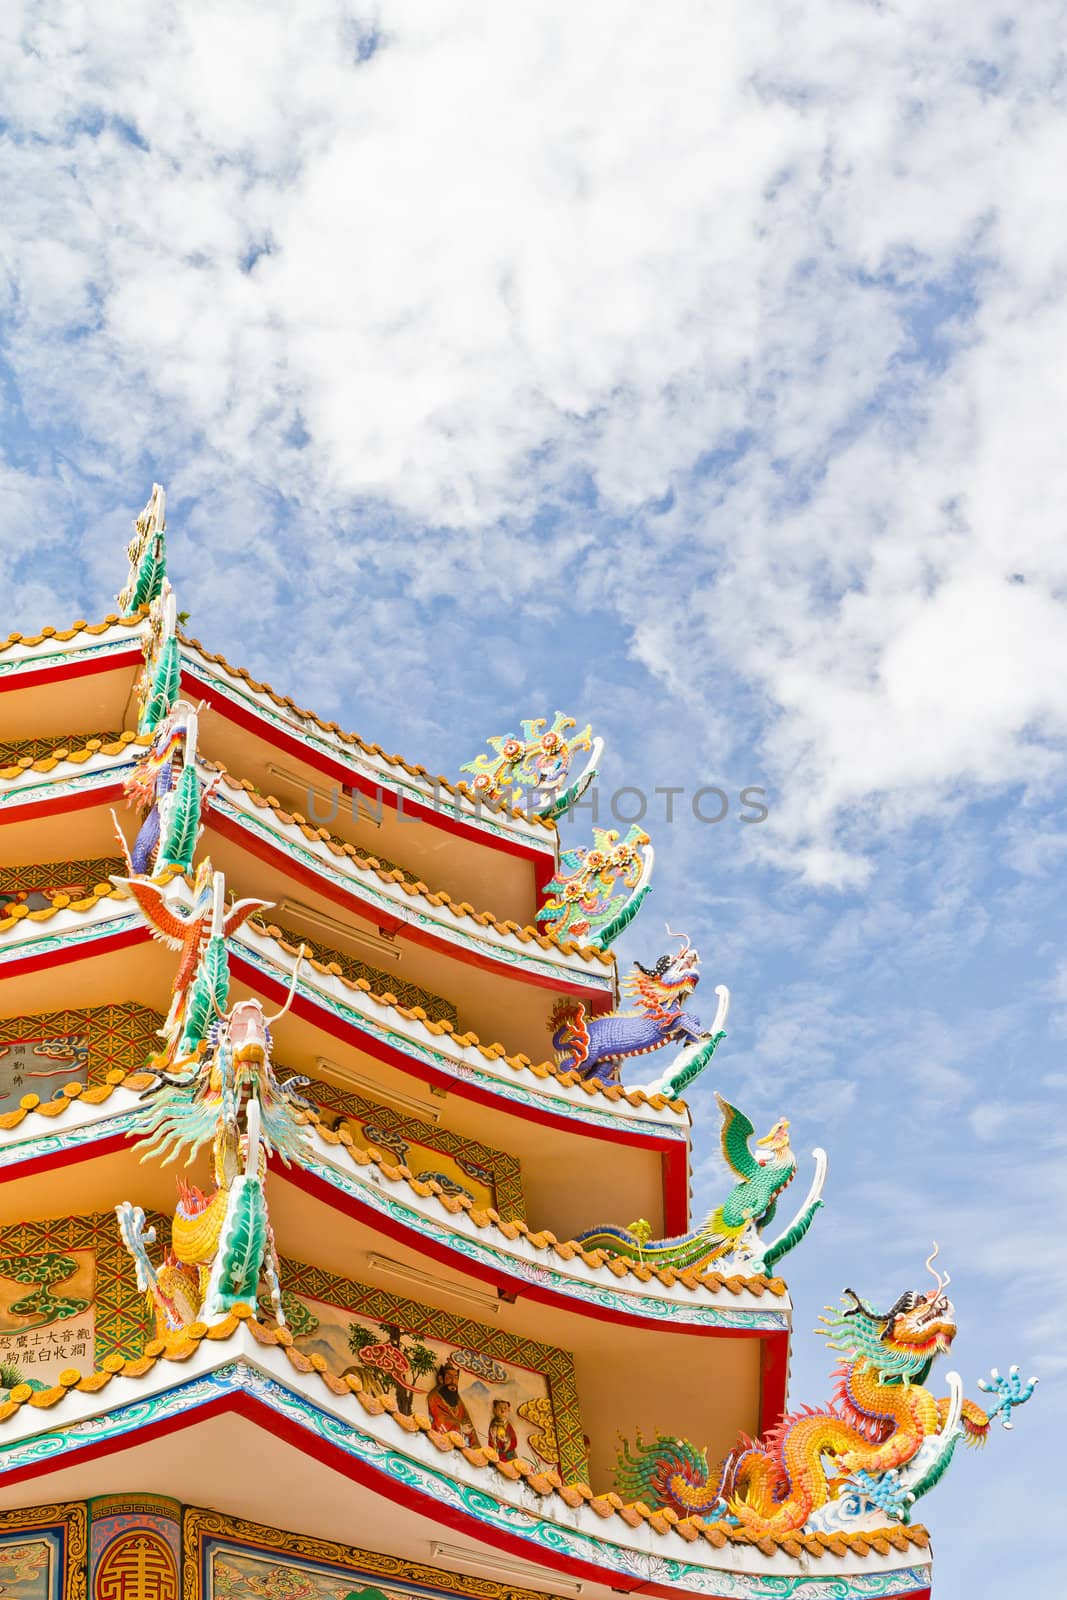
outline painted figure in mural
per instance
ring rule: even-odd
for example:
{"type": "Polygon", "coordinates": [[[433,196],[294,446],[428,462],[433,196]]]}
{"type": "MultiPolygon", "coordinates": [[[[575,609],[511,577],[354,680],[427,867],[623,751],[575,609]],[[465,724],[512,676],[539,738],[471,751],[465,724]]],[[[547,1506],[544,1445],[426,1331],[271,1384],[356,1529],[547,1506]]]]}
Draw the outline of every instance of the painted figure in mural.
{"type": "Polygon", "coordinates": [[[699,956],[688,937],[668,931],[671,937],[684,940],[680,951],[662,956],[650,970],[635,962],[635,972],[623,981],[623,988],[636,998],[637,1010],[614,1012],[587,1021],[584,1004],[567,1002],[552,1015],[553,1043],[562,1071],[576,1071],[582,1080],[595,1079],[608,1084],[619,1084],[622,1062],[655,1051],[670,1043],[709,1043],[721,1036],[721,1025],[729,995],[722,985],[716,990],[720,1003],[715,1025],[709,1031],[685,1006],[699,982],[699,956]]]}
{"type": "Polygon", "coordinates": [[[586,1250],[598,1249],[661,1269],[701,1271],[714,1264],[719,1271],[769,1272],[806,1234],[820,1206],[826,1171],[825,1152],[815,1150],[816,1171],[811,1190],[797,1215],[777,1239],[764,1245],[760,1233],[774,1221],[779,1197],[794,1178],[798,1165],[790,1144],[789,1121],[780,1118],[765,1136],[756,1140],[754,1127],[746,1116],[717,1093],[716,1098],[722,1115],[721,1142],[724,1159],[738,1180],[725,1201],[713,1209],[699,1230],[673,1238],[649,1240],[639,1227],[599,1226],[576,1236],[586,1250]]]}
{"type": "Polygon", "coordinates": [[[488,1430],[488,1443],[495,1451],[501,1461],[510,1462],[516,1458],[518,1451],[518,1442],[516,1432],[509,1419],[510,1405],[507,1400],[497,1399],[492,1402],[492,1418],[488,1430]]]}
{"type": "Polygon", "coordinates": [[[559,940],[576,940],[606,949],[633,920],[650,890],[654,855],[648,834],[634,824],[623,839],[616,830],[594,828],[592,847],[575,847],[562,852],[556,873],[546,886],[544,902],[535,919],[559,940]]]}
{"type": "Polygon", "coordinates": [[[762,1442],[744,1438],[726,1461],[717,1482],[709,1473],[706,1455],[684,1441],[660,1436],[654,1444],[638,1440],[634,1450],[625,1442],[617,1460],[616,1487],[621,1496],[690,1515],[724,1518],[758,1536],[804,1531],[847,1531],[850,1523],[870,1514],[909,1521],[912,1506],[941,1480],[961,1439],[973,1444],[985,1441],[997,1417],[1010,1429],[1014,1409],[1031,1398],[1037,1379],[1023,1382],[1014,1366],[1005,1378],[996,1370],[978,1386],[996,1399],[989,1412],[964,1397],[958,1375],[948,1374],[949,1394],[938,1399],[925,1386],[935,1358],[949,1350],[957,1333],[955,1311],[945,1292],[950,1279],[933,1271],[937,1247],[928,1262],[936,1287],[904,1293],[882,1314],[851,1290],[845,1290],[841,1305],[822,1319],[829,1346],[841,1355],[835,1405],[786,1417],[762,1442]]]}
{"type": "Polygon", "coordinates": [[[466,1407],[459,1393],[460,1370],[449,1357],[437,1368],[436,1381],[427,1396],[429,1415],[435,1429],[440,1432],[456,1432],[461,1433],[469,1446],[477,1446],[478,1440],[474,1426],[466,1407]]]}

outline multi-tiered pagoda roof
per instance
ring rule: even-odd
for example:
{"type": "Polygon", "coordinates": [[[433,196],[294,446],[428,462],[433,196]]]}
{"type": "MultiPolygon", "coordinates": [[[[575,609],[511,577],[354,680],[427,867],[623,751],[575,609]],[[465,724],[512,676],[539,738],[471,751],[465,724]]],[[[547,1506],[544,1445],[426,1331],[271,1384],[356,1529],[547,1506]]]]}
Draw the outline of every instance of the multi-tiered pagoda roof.
{"type": "MultiPolygon", "coordinates": [[[[899,1352],[926,1327],[940,1350],[955,1331],[942,1280],[884,1317],[855,1302],[889,1352],[891,1422],[857,1418],[869,1455],[846,1458],[847,1404],[783,1476],[774,1435],[803,1444],[785,1414],[791,1304],[778,1264],[808,1231],[821,1201],[825,1158],[798,1172],[785,1121],[763,1137],[723,1098],[723,1151],[737,1181],[705,1223],[690,1219],[690,1116],[680,1092],[719,1055],[727,991],[704,1003],[696,953],[649,928],[643,965],[620,975],[611,944],[642,906],[652,867],[647,838],[562,853],[554,813],[583,782],[579,735],[497,739],[475,782],[449,782],[314,715],[180,632],[166,575],[161,492],[139,520],[122,614],[0,644],[0,1565],[15,1550],[23,1600],[64,1596],[362,1595],[697,1594],[736,1597],[929,1594],[930,1541],[910,1510],[982,1415],[957,1396],[919,1418],[912,1453],[876,1451],[914,1425],[892,1408],[927,1379],[899,1352]],[[531,803],[514,779],[538,738],[552,756],[550,792],[531,803]]],[[[834,1334],[855,1374],[871,1366],[867,1346],[849,1347],[843,1319],[834,1334]]],[[[993,1392],[1004,1418],[1026,1393],[1015,1377],[993,1392]]]]}

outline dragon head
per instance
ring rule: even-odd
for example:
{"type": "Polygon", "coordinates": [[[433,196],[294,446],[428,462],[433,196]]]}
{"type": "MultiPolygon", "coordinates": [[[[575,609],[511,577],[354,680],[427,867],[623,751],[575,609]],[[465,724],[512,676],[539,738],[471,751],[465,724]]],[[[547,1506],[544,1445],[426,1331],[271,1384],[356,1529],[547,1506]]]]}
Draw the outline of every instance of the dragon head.
{"type": "Polygon", "coordinates": [[[642,1007],[654,1015],[680,1010],[694,991],[699,981],[699,955],[687,935],[670,934],[684,941],[679,951],[661,956],[652,969],[648,969],[638,962],[634,963],[636,972],[624,981],[627,989],[636,996],[642,1007]]]}
{"type": "Polygon", "coordinates": [[[848,1360],[860,1360],[883,1373],[897,1375],[905,1379],[920,1381],[935,1357],[949,1351],[957,1332],[955,1309],[945,1292],[951,1279],[936,1272],[932,1264],[938,1246],[926,1263],[937,1284],[930,1290],[909,1290],[900,1295],[886,1313],[880,1313],[850,1289],[845,1289],[841,1306],[822,1319],[830,1347],[844,1354],[848,1360]]]}

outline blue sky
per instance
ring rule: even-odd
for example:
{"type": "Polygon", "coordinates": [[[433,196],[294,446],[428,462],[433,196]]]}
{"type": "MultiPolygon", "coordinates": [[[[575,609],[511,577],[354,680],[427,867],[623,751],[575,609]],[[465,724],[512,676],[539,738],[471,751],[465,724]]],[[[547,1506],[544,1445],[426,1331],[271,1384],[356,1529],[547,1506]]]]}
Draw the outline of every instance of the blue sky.
{"type": "Polygon", "coordinates": [[[573,711],[608,739],[603,786],[766,787],[771,817],[757,828],[648,813],[657,852],[656,890],[621,953],[654,957],[665,919],[692,932],[704,955],[705,989],[726,981],[735,1004],[713,1081],[698,1089],[698,1208],[717,1198],[713,1086],[763,1121],[788,1113],[801,1150],[820,1142],[832,1158],[827,1208],[789,1273],[797,1304],[793,1399],[816,1402],[828,1393],[826,1353],[805,1331],[845,1283],[882,1302],[921,1282],[930,1239],[939,1239],[962,1326],[953,1359],[972,1393],[987,1367],[1017,1361],[1043,1383],[1014,1432],[959,1460],[928,1506],[943,1595],[991,1596],[1054,1584],[1057,1430],[1063,1430],[1065,921],[1063,763],[1067,696],[1064,402],[1063,6],[806,4],[643,5],[339,4],[118,7],[55,2],[7,9],[0,30],[0,575],[9,627],[27,630],[110,609],[131,521],[157,478],[168,487],[172,577],[198,637],[320,712],[447,774],[521,716],[573,711]]]}

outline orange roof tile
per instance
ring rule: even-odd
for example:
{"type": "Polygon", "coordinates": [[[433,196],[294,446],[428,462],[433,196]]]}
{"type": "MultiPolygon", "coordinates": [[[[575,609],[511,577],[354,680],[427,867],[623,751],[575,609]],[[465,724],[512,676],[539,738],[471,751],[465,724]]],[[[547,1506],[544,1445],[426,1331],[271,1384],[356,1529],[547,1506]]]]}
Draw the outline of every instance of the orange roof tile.
{"type": "Polygon", "coordinates": [[[820,1558],[825,1554],[860,1556],[929,1549],[929,1533],[923,1525],[896,1525],[861,1533],[792,1533],[781,1535],[757,1535],[721,1522],[709,1522],[698,1516],[679,1518],[670,1510],[653,1510],[642,1502],[626,1503],[613,1491],[599,1494],[582,1481],[564,1484],[555,1469],[531,1468],[520,1460],[502,1463],[491,1446],[470,1447],[459,1432],[438,1433],[426,1414],[403,1415],[393,1396],[368,1394],[356,1373],[341,1379],[330,1373],[322,1356],[307,1357],[295,1348],[292,1333],[286,1328],[270,1328],[256,1320],[252,1307],[241,1303],[215,1325],[196,1322],[168,1338],[151,1340],[140,1357],[106,1356],[96,1372],[84,1376],[72,1368],[62,1371],[55,1386],[35,1392],[27,1383],[12,1387],[9,1399],[0,1406],[0,1423],[14,1416],[26,1405],[50,1411],[72,1390],[97,1394],[118,1376],[136,1380],[149,1374],[160,1361],[180,1362],[189,1358],[205,1340],[225,1342],[244,1324],[257,1344],[282,1350],[292,1367],[305,1377],[313,1373],[334,1396],[351,1394],[367,1415],[388,1416],[402,1432],[425,1434],[442,1454],[458,1451],[472,1467],[514,1482],[523,1479],[526,1487],[542,1499],[557,1498],[570,1510],[585,1504],[606,1520],[616,1516],[631,1529],[646,1525],[660,1537],[675,1532],[690,1543],[699,1537],[714,1548],[753,1546],[772,1556],[780,1553],[796,1560],[805,1556],[820,1558]]]}
{"type": "Polygon", "coordinates": [[[289,697],[280,694],[265,682],[254,679],[247,670],[234,666],[222,654],[209,651],[199,640],[180,633],[182,643],[198,652],[204,660],[222,667],[225,672],[244,681],[253,692],[264,695],[277,705],[298,717],[309,721],[341,742],[352,746],[375,759],[400,768],[411,776],[466,799],[471,803],[504,815],[535,824],[553,835],[557,832],[556,821],[531,815],[519,808],[478,798],[464,782],[453,783],[441,776],[436,777],[420,764],[412,764],[399,755],[386,752],[380,745],[363,740],[358,734],[344,730],[335,722],[322,719],[309,709],[300,707],[289,697]]]}
{"type": "Polygon", "coordinates": [[[209,769],[221,773],[227,785],[242,790],[258,808],[271,810],[283,824],[297,826],[308,840],[323,841],[335,855],[347,856],[358,867],[376,872],[382,881],[397,884],[405,894],[422,896],[432,904],[448,906],[456,915],[514,937],[525,943],[535,942],[544,950],[556,950],[607,966],[614,966],[615,957],[612,952],[570,941],[564,941],[533,926],[523,926],[512,920],[500,921],[489,911],[477,911],[467,902],[457,902],[445,891],[434,891],[423,881],[408,879],[400,869],[386,869],[372,856],[365,856],[349,843],[334,836],[326,828],[311,826],[302,814],[288,811],[274,796],[264,796],[247,780],[237,779],[224,765],[201,757],[200,764],[209,769]]]}
{"type": "Polygon", "coordinates": [[[81,633],[100,634],[115,626],[138,628],[147,612],[145,608],[132,616],[122,617],[116,614],[109,614],[101,621],[93,624],[81,618],[63,630],[47,626],[35,635],[28,636],[18,632],[13,632],[0,642],[0,652],[18,643],[31,648],[52,637],[64,643],[81,633]]]}
{"type": "MultiPolygon", "coordinates": [[[[783,1279],[763,1275],[723,1274],[711,1271],[676,1271],[670,1267],[655,1269],[650,1264],[633,1262],[600,1249],[588,1251],[577,1240],[559,1241],[549,1230],[533,1230],[524,1221],[504,1219],[493,1207],[480,1208],[466,1196],[448,1194],[435,1179],[418,1179],[407,1166],[392,1163],[372,1145],[365,1150],[355,1143],[345,1127],[336,1130],[326,1126],[315,1110],[297,1113],[298,1121],[313,1126],[326,1144],[342,1147],[353,1164],[362,1167],[375,1165],[388,1183],[403,1183],[418,1197],[435,1196],[442,1207],[453,1216],[465,1212],[478,1230],[490,1228],[511,1242],[521,1237],[534,1248],[569,1262],[577,1256],[593,1271],[606,1266],[620,1278],[630,1276],[645,1284],[654,1276],[665,1288],[680,1283],[688,1290],[726,1291],[735,1296],[747,1292],[760,1299],[765,1293],[781,1299],[787,1292],[783,1279]]],[[[17,1128],[32,1112],[52,1119],[61,1115],[75,1098],[94,1105],[105,1103],[119,1086],[140,1092],[154,1081],[145,1072],[126,1073],[112,1068],[104,1082],[89,1089],[76,1082],[65,1085],[57,1098],[45,1102],[32,1092],[22,1097],[16,1109],[0,1114],[0,1130],[17,1128]]]]}

